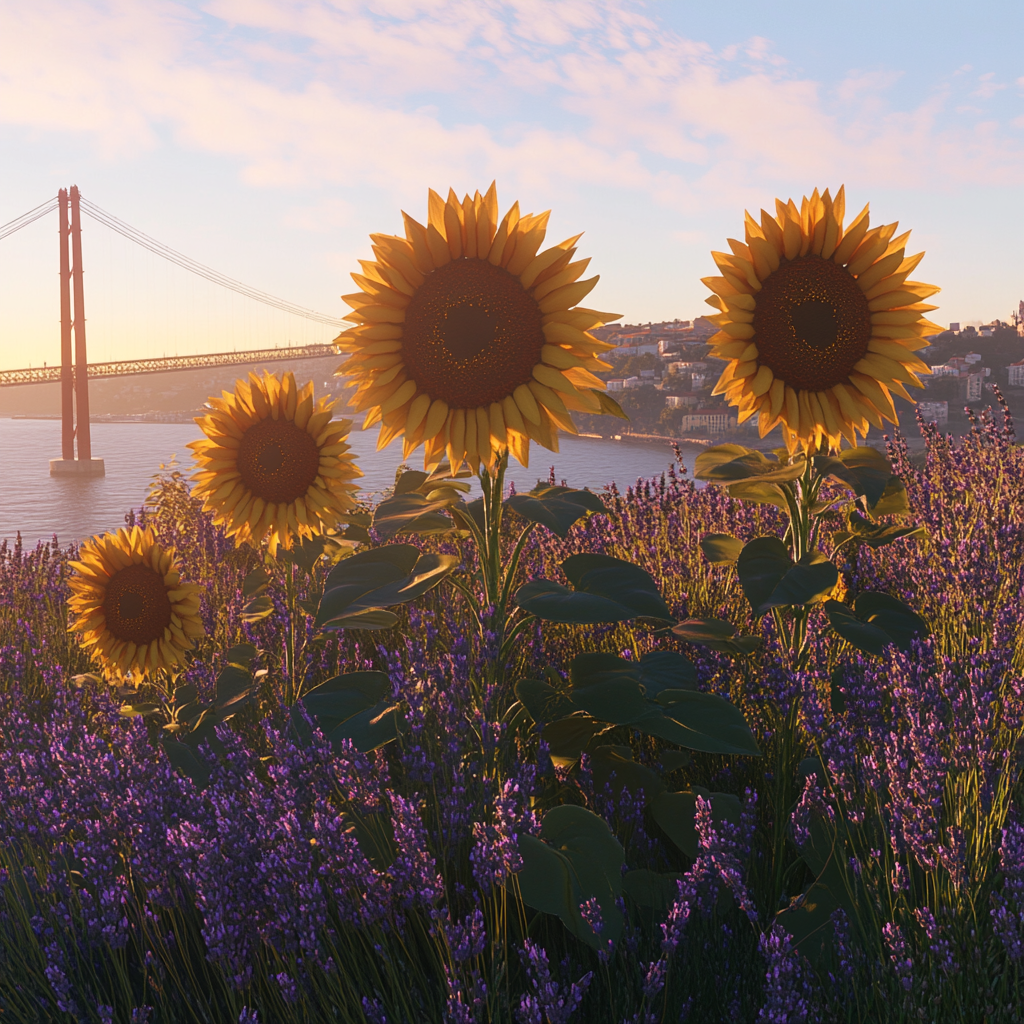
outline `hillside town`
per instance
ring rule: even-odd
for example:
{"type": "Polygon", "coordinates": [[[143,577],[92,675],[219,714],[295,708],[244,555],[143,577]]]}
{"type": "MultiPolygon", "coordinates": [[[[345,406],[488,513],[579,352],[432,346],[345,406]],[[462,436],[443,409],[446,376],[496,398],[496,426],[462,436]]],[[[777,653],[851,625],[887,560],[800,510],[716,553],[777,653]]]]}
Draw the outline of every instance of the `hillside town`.
{"type": "MultiPolygon", "coordinates": [[[[708,355],[710,339],[717,329],[706,317],[641,324],[609,325],[594,332],[616,346],[602,357],[612,364],[612,370],[600,375],[631,419],[623,432],[696,440],[738,432],[756,435],[756,421],[738,425],[736,410],[728,406],[722,397],[710,394],[725,364],[708,355]]],[[[926,387],[916,406],[924,420],[941,426],[967,424],[965,407],[981,407],[994,401],[992,387],[997,385],[1015,411],[1024,412],[1024,300],[1007,322],[997,320],[981,325],[950,323],[947,330],[930,338],[930,346],[918,354],[932,367],[932,375],[921,378],[926,387]]],[[[601,417],[575,416],[582,430],[606,435],[610,427],[601,417]]]]}

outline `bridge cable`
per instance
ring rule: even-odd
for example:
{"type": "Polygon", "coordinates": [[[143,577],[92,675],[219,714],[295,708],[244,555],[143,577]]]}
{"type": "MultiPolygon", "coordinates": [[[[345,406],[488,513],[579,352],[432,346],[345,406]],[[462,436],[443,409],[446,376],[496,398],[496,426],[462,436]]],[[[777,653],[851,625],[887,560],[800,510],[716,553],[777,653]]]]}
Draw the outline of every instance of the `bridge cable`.
{"type": "Polygon", "coordinates": [[[0,226],[0,239],[7,237],[57,209],[59,202],[58,197],[55,196],[35,208],[0,226]]]}
{"type": "Polygon", "coordinates": [[[331,317],[287,301],[233,279],[199,263],[147,235],[89,201],[83,196],[81,200],[81,209],[96,221],[161,257],[189,271],[214,283],[265,304],[303,318],[339,328],[347,326],[346,322],[337,317],[331,317]]]}

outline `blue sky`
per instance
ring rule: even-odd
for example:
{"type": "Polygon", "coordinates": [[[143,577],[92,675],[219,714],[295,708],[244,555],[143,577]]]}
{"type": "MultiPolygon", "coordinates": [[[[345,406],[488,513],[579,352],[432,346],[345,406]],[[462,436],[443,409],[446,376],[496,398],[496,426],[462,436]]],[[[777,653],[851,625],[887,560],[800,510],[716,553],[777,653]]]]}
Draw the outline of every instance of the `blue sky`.
{"type": "MultiPolygon", "coordinates": [[[[168,0],[0,0],[0,224],[75,182],[93,202],[196,260],[294,302],[339,316],[357,258],[370,258],[368,232],[400,230],[400,208],[423,220],[427,187],[471,191],[497,179],[502,207],[518,198],[524,210],[552,209],[552,241],[585,229],[581,247],[602,279],[592,301],[633,321],[691,317],[706,310],[700,277],[714,272],[709,252],[741,233],[743,211],[846,182],[849,208],[870,202],[874,221],[899,220],[926,257],[917,276],[942,285],[938,322],[1006,319],[1024,293],[1019,251],[1024,215],[1024,7],[1016,2],[708,2],[557,0],[214,0],[205,3],[168,0]]],[[[199,351],[313,339],[304,326],[221,295],[86,221],[91,358],[199,351]]],[[[52,217],[0,242],[0,368],[57,359],[56,222],[52,217]]]]}

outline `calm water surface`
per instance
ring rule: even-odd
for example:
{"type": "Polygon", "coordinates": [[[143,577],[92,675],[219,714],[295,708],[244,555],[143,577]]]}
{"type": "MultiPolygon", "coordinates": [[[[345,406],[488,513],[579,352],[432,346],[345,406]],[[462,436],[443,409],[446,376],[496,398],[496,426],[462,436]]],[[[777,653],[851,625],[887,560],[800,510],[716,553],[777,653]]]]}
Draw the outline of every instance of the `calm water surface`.
{"type": "MultiPolygon", "coordinates": [[[[56,420],[24,420],[0,419],[0,538],[13,539],[19,531],[27,544],[56,535],[60,543],[69,543],[123,525],[125,512],[142,504],[151,478],[176,455],[181,468],[191,470],[191,452],[185,444],[202,436],[195,424],[145,423],[97,423],[92,426],[93,456],[105,459],[106,477],[84,480],[49,477],[49,459],[60,456],[60,422],[56,420]]],[[[558,455],[531,445],[531,467],[526,470],[514,463],[508,474],[520,490],[528,489],[554,465],[556,477],[574,485],[598,489],[614,480],[623,489],[640,477],[652,477],[664,471],[673,455],[667,443],[605,440],[562,436],[558,455]]],[[[350,439],[365,475],[360,482],[365,492],[381,491],[392,484],[402,451],[397,443],[379,453],[375,449],[377,428],[366,432],[354,431],[350,439]]],[[[684,449],[687,467],[691,473],[697,449],[684,449]]],[[[409,464],[416,465],[415,453],[409,464]]]]}

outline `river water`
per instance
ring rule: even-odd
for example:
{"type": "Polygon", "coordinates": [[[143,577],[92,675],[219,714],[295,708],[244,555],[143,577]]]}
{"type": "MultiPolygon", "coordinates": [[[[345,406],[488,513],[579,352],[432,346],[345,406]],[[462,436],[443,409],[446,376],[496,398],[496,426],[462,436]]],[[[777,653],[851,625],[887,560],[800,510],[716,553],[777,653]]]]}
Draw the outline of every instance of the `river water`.
{"type": "MultiPolygon", "coordinates": [[[[80,541],[88,536],[123,525],[125,512],[142,504],[151,479],[176,456],[179,469],[192,470],[192,454],[185,444],[203,435],[193,423],[96,423],[92,425],[92,455],[105,460],[106,476],[89,479],[50,478],[49,459],[61,456],[60,420],[0,419],[0,538],[13,539],[19,531],[27,545],[56,536],[62,544],[80,541]]],[[[639,478],[660,475],[674,456],[668,443],[631,440],[616,441],[562,435],[558,455],[531,445],[531,467],[526,470],[514,463],[507,476],[521,490],[528,490],[554,466],[556,477],[574,486],[598,489],[613,481],[623,490],[639,478]]],[[[360,482],[364,492],[373,493],[392,485],[402,453],[398,442],[381,452],[375,450],[377,428],[366,432],[354,431],[350,440],[365,476],[360,482]]],[[[697,448],[684,448],[684,458],[691,473],[697,448]]],[[[408,464],[417,469],[416,456],[415,452],[408,464]]]]}

